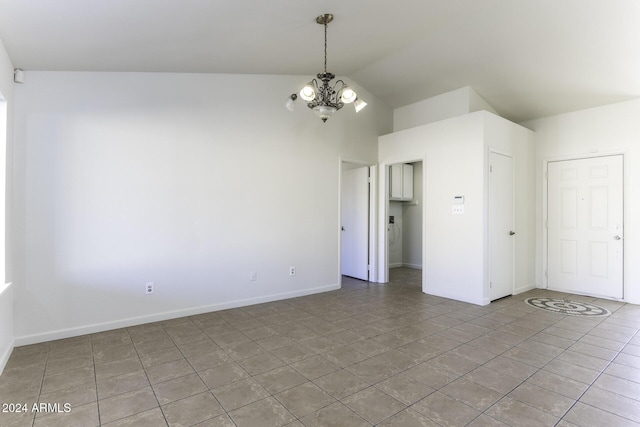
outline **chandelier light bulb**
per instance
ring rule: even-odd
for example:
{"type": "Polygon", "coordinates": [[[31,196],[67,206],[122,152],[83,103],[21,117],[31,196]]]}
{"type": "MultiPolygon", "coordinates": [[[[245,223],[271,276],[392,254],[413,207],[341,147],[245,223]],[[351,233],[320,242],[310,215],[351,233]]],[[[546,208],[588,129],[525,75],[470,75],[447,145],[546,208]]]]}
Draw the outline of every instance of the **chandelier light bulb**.
{"type": "Polygon", "coordinates": [[[311,82],[310,82],[301,89],[299,94],[302,99],[306,101],[312,101],[316,96],[316,91],[311,82]]]}
{"type": "Polygon", "coordinates": [[[352,103],[356,100],[357,96],[356,92],[354,90],[347,86],[346,86],[342,89],[341,100],[342,102],[346,104],[352,103]]]}

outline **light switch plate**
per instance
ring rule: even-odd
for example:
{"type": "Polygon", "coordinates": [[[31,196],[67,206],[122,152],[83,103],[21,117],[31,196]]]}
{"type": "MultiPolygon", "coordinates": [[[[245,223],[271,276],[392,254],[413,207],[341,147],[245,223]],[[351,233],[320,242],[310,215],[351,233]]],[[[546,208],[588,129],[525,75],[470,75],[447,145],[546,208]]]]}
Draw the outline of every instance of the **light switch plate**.
{"type": "Polygon", "coordinates": [[[452,208],[452,214],[457,215],[464,214],[464,205],[453,205],[452,208]]]}

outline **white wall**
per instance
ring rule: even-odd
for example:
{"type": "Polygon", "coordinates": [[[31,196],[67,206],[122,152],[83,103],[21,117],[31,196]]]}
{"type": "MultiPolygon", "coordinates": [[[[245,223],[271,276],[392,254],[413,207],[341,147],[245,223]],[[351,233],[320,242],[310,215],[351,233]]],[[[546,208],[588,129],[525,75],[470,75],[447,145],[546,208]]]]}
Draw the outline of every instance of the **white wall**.
{"type": "MultiPolygon", "coordinates": [[[[13,76],[13,66],[1,39],[0,42],[0,114],[4,117],[0,118],[0,188],[9,188],[11,181],[5,182],[7,176],[6,169],[11,170],[11,163],[7,164],[7,158],[12,154],[12,131],[13,91],[14,87],[13,76]]],[[[7,245],[6,239],[10,239],[10,233],[5,233],[5,229],[9,229],[6,215],[3,226],[0,226],[0,358],[0,375],[13,349],[14,340],[13,319],[13,289],[4,285],[12,279],[11,277],[10,260],[6,255],[5,249],[7,245]]],[[[6,202],[10,194],[8,190],[6,198],[3,190],[0,194],[0,212],[6,212],[6,202]]]]}
{"type": "MultiPolygon", "coordinates": [[[[423,204],[423,291],[430,294],[481,304],[483,300],[483,283],[484,271],[483,248],[483,177],[484,172],[483,117],[482,113],[472,113],[385,135],[379,138],[379,160],[381,173],[386,175],[388,163],[423,161],[423,173],[424,192],[420,197],[423,204]],[[451,207],[454,195],[465,194],[465,215],[451,215],[451,207]]],[[[385,248],[381,247],[379,253],[380,258],[379,265],[384,265],[385,248]]],[[[380,200],[384,200],[386,189],[380,186],[380,200]]],[[[381,203],[382,211],[379,216],[385,218],[385,203],[381,203]]],[[[378,182],[386,182],[383,174],[378,182]]],[[[383,270],[379,277],[386,277],[383,270]]],[[[379,231],[384,236],[384,228],[379,231]]]]}
{"type": "Polygon", "coordinates": [[[544,286],[542,267],[544,256],[542,242],[543,231],[542,217],[544,176],[542,172],[545,161],[615,153],[625,153],[625,188],[624,217],[625,221],[624,260],[624,299],[629,302],[640,303],[640,265],[637,261],[640,257],[640,188],[637,184],[640,180],[640,100],[625,102],[529,121],[522,124],[536,132],[536,233],[537,241],[536,260],[536,282],[544,286]]]}
{"type": "Polygon", "coordinates": [[[195,74],[26,72],[26,83],[15,89],[15,207],[16,252],[19,260],[16,277],[16,341],[22,344],[200,312],[329,290],[339,287],[339,233],[338,182],[340,157],[376,163],[378,135],[391,130],[391,112],[367,94],[369,106],[358,114],[346,107],[324,124],[300,102],[292,114],[282,106],[288,94],[305,83],[305,76],[252,76],[195,74]],[[142,293],[145,281],[155,281],[155,295],[147,296],[142,293]],[[297,276],[288,277],[288,266],[296,266],[297,276]],[[250,272],[257,272],[257,281],[249,282],[250,272]]]}
{"type": "Polygon", "coordinates": [[[470,86],[466,86],[461,88],[420,101],[394,110],[393,127],[394,132],[400,131],[414,127],[423,125],[476,111],[486,110],[495,114],[495,110],[470,86]]]}

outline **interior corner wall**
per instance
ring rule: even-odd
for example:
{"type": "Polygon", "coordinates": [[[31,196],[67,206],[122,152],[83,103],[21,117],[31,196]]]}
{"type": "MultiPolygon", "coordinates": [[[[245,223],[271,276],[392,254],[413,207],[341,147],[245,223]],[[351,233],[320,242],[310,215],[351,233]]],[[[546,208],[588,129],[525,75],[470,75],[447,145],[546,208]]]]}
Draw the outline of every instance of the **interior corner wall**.
{"type": "Polygon", "coordinates": [[[543,173],[543,165],[545,161],[618,153],[625,153],[624,175],[625,189],[624,202],[625,206],[624,219],[624,301],[640,304],[640,265],[636,260],[640,259],[640,186],[636,185],[640,180],[640,103],[640,99],[524,122],[522,125],[536,132],[536,239],[536,283],[543,284],[542,268],[544,255],[542,246],[543,220],[543,193],[542,189],[545,184],[543,173]]]}
{"type": "Polygon", "coordinates": [[[16,257],[22,260],[14,282],[16,343],[25,344],[186,315],[337,289],[340,285],[339,258],[339,158],[351,158],[377,162],[377,135],[391,131],[392,112],[367,93],[368,107],[358,114],[346,107],[324,124],[300,102],[292,113],[282,103],[293,88],[302,86],[308,77],[288,76],[77,72],[25,72],[25,83],[15,90],[14,219],[16,257]],[[155,282],[155,294],[144,295],[145,282],[155,282]],[[296,276],[288,276],[289,266],[296,266],[296,276]],[[258,280],[249,280],[254,271],[258,280]]]}
{"type": "Polygon", "coordinates": [[[470,86],[465,87],[441,94],[406,106],[394,109],[393,114],[393,131],[396,132],[404,130],[461,115],[466,114],[470,112],[470,86]]]}
{"type": "MultiPolygon", "coordinates": [[[[484,174],[483,115],[479,112],[464,115],[397,132],[380,137],[378,150],[381,176],[378,182],[385,182],[387,171],[385,166],[395,163],[423,160],[424,191],[421,197],[423,210],[423,291],[430,294],[478,304],[483,304],[483,280],[484,274],[483,241],[483,180],[484,174]],[[452,215],[451,209],[455,195],[465,195],[465,215],[452,215]]],[[[383,266],[386,253],[385,242],[381,240],[379,265],[383,266]]],[[[387,198],[385,186],[380,186],[379,200],[383,201],[387,198]]],[[[380,218],[386,218],[385,203],[381,203],[380,218]]],[[[386,223],[382,222],[379,236],[384,236],[386,223]]],[[[381,271],[378,277],[386,277],[385,273],[381,271]]]]}
{"type": "MultiPolygon", "coordinates": [[[[485,153],[487,165],[490,150],[511,155],[513,159],[514,179],[514,229],[515,233],[514,264],[514,294],[518,294],[536,287],[535,266],[536,207],[535,190],[535,132],[491,113],[483,112],[485,123],[485,153]]],[[[489,254],[489,237],[487,228],[486,248],[485,253],[489,254]]],[[[485,297],[490,300],[490,290],[487,284],[485,288],[485,297]]],[[[489,189],[488,174],[486,178],[486,185],[489,189]]],[[[487,257],[487,275],[490,270],[487,257]]],[[[487,209],[488,213],[488,191],[487,194],[487,209]]]]}
{"type": "Polygon", "coordinates": [[[483,111],[487,111],[496,115],[499,115],[492,106],[483,98],[471,87],[468,87],[469,93],[469,112],[483,111]]]}
{"type": "Polygon", "coordinates": [[[0,120],[4,123],[0,126],[0,138],[2,150],[0,154],[0,183],[5,189],[4,196],[0,201],[0,208],[4,213],[4,223],[0,228],[0,290],[0,374],[1,374],[12,351],[14,343],[14,299],[12,285],[4,286],[12,280],[11,257],[7,256],[11,238],[10,213],[11,177],[10,179],[13,129],[12,120],[14,83],[13,79],[14,67],[4,47],[2,40],[0,40],[0,104],[0,112],[5,116],[0,120]]]}

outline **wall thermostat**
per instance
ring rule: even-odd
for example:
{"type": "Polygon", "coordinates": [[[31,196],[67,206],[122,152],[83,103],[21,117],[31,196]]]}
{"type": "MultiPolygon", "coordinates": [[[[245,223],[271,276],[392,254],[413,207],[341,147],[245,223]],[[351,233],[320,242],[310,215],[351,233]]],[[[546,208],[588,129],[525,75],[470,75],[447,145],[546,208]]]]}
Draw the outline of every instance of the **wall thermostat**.
{"type": "Polygon", "coordinates": [[[464,196],[454,196],[454,204],[464,204],[464,196]]]}

